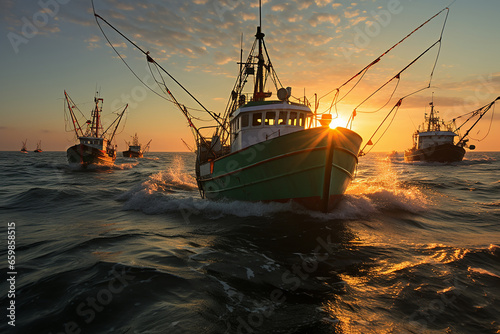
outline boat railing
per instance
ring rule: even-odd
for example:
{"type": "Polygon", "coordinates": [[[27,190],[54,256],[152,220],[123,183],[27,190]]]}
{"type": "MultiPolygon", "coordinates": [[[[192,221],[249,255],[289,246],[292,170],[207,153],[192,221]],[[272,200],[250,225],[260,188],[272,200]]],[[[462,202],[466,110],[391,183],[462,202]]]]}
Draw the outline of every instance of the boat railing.
{"type": "MultiPolygon", "coordinates": [[[[246,104],[250,102],[258,101],[260,100],[254,100],[253,95],[253,93],[241,93],[238,100],[237,107],[241,107],[246,104]]],[[[295,103],[309,107],[311,107],[311,104],[309,100],[305,95],[301,98],[295,98],[290,96],[290,98],[293,98],[293,101],[289,101],[295,103]]],[[[272,92],[266,92],[266,98],[268,98],[272,96],[272,92]]]]}

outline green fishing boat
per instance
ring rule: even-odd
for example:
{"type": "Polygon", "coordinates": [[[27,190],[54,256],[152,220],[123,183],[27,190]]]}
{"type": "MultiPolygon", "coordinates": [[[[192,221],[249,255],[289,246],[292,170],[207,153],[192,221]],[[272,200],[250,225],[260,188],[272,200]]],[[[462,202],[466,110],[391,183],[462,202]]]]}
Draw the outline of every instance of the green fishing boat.
{"type": "MultiPolygon", "coordinates": [[[[292,96],[290,87],[284,87],[279,80],[266,48],[260,22],[251,51],[245,61],[241,50],[238,75],[224,113],[216,113],[208,110],[185,88],[144,50],[94,11],[97,24],[102,20],[146,56],[148,65],[157,67],[152,73],[165,74],[189,95],[217,124],[213,126],[198,127],[194,124],[201,118],[192,115],[196,110],[179,103],[167,85],[164,77],[156,78],[156,82],[185,116],[194,135],[196,144],[196,178],[201,196],[211,200],[229,200],[275,202],[296,202],[308,209],[326,211],[331,210],[339,200],[353,178],[358,161],[358,154],[362,139],[357,133],[346,128],[330,128],[332,117],[330,113],[317,114],[318,103],[314,103],[314,113],[311,109],[311,104],[305,96],[297,99],[292,96]],[[253,82],[250,91],[246,91],[246,82],[253,82]]],[[[113,48],[118,55],[125,61],[118,51],[113,48]]]]}
{"type": "Polygon", "coordinates": [[[214,200],[228,199],[246,201],[272,201],[283,202],[294,201],[308,209],[324,211],[330,211],[339,200],[353,178],[358,161],[357,157],[362,139],[356,132],[345,128],[330,129],[331,115],[326,113],[320,118],[310,108],[310,103],[305,97],[295,102],[291,101],[291,87],[281,87],[265,46],[263,34],[259,25],[256,35],[256,39],[246,62],[240,61],[240,71],[222,121],[211,137],[202,136],[201,131],[196,131],[197,150],[196,171],[197,182],[202,197],[214,200]],[[255,76],[253,93],[246,93],[244,89],[251,76],[255,76]],[[271,99],[274,92],[265,90],[264,82],[273,81],[277,98],[271,99]]]}

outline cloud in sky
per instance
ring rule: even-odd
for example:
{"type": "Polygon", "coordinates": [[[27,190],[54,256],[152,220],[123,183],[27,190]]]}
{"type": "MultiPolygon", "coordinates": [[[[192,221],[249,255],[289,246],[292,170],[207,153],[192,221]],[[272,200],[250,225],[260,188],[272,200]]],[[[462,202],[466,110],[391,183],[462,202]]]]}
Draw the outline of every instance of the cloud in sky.
{"type": "MultiPolygon", "coordinates": [[[[170,57],[184,57],[199,59],[208,55],[199,66],[204,69],[209,61],[215,61],[215,65],[222,66],[231,62],[225,55],[234,55],[239,45],[240,34],[243,33],[245,46],[251,42],[251,37],[254,33],[258,18],[257,2],[203,0],[183,1],[178,0],[166,3],[161,1],[126,1],[106,0],[95,3],[97,13],[103,17],[128,36],[132,37],[141,47],[157,56],[165,50],[170,57]]],[[[268,44],[272,44],[272,50],[279,50],[275,54],[280,57],[296,53],[296,49],[308,45],[312,47],[326,47],[320,52],[324,53],[338,30],[337,26],[341,23],[343,13],[338,9],[342,4],[328,0],[312,0],[296,1],[263,1],[263,24],[268,44]],[[319,30],[315,32],[310,28],[319,30]]],[[[88,6],[78,4],[78,13],[72,11],[61,15],[59,24],[68,23],[87,26],[95,24],[88,6]]],[[[123,40],[101,22],[102,26],[114,45],[123,47],[123,40]]],[[[104,40],[99,41],[91,35],[85,39],[89,51],[98,48],[100,43],[104,44],[104,40]]]]}
{"type": "Polygon", "coordinates": [[[333,1],[331,0],[315,0],[316,5],[319,7],[324,7],[333,1]]]}
{"type": "Polygon", "coordinates": [[[287,4],[279,4],[277,5],[273,5],[271,8],[272,11],[275,11],[282,12],[288,7],[290,6],[287,4]]]}
{"type": "MultiPolygon", "coordinates": [[[[389,1],[360,0],[355,2],[343,0],[263,0],[262,23],[267,47],[282,83],[293,87],[294,92],[324,93],[337,87],[416,27],[450,2],[445,0],[401,1],[401,12],[390,16],[391,21],[384,25],[380,23],[384,16],[378,14],[389,9],[389,1]],[[379,24],[381,29],[370,29],[379,24]],[[359,35],[367,36],[362,42],[359,35]]],[[[209,100],[222,95],[232,85],[238,66],[241,33],[245,57],[253,42],[259,17],[258,1],[226,0],[95,0],[97,12],[144,49],[181,81],[185,80],[209,100]],[[209,86],[195,87],[198,82],[218,82],[209,86]]],[[[47,23],[29,43],[20,45],[22,56],[27,58],[30,52],[35,55],[28,62],[45,65],[31,69],[30,78],[37,74],[46,81],[48,74],[63,85],[75,85],[73,78],[78,77],[82,86],[96,79],[87,77],[92,70],[103,76],[113,72],[110,67],[116,65],[117,69],[109,80],[120,81],[112,88],[127,91],[127,84],[137,85],[135,78],[127,82],[127,71],[120,62],[109,58],[116,57],[97,27],[89,1],[70,1],[53,9],[40,7],[40,1],[24,1],[2,0],[0,4],[0,27],[4,29],[4,36],[11,32],[20,34],[26,19],[32,22],[35,14],[49,18],[47,23]],[[67,71],[60,71],[61,67],[77,70],[68,78],[67,71]],[[61,58],[53,56],[71,53],[72,57],[61,58]],[[58,69],[56,77],[53,69],[58,69]]],[[[443,104],[470,102],[471,97],[485,103],[500,91],[500,76],[494,64],[497,47],[494,42],[497,21],[491,18],[499,5],[484,4],[490,10],[480,9],[486,18],[476,19],[470,12],[478,6],[463,2],[452,6],[449,21],[456,28],[445,31],[442,56],[437,68],[440,72],[433,84],[449,93],[443,104]],[[485,86],[477,76],[482,76],[486,81],[485,86]]],[[[368,73],[362,80],[368,82],[367,88],[374,88],[372,78],[383,78],[400,69],[422,51],[422,39],[416,36],[404,43],[405,52],[393,52],[376,66],[383,70],[368,73]]],[[[136,69],[143,70],[145,58],[113,30],[101,23],[112,43],[136,69]]],[[[5,38],[2,59],[4,63],[20,61],[5,38]]],[[[409,99],[406,105],[419,108],[425,97],[414,104],[409,99]]],[[[423,81],[415,80],[409,85],[420,87],[423,81]]],[[[427,37],[435,33],[429,29],[423,34],[427,37]]],[[[18,80],[17,91],[26,84],[18,80]]],[[[12,78],[17,76],[11,69],[8,73],[12,78]]],[[[11,90],[4,95],[10,97],[11,90]]]]}
{"type": "MultiPolygon", "coordinates": [[[[133,36],[138,44],[154,54],[166,49],[171,56],[187,56],[191,58],[200,58],[210,54],[212,59],[214,51],[229,53],[229,49],[239,46],[240,33],[247,35],[254,33],[258,18],[257,1],[249,2],[228,0],[156,1],[104,0],[95,2],[96,12],[128,36],[133,36]]],[[[342,13],[337,9],[341,4],[331,0],[282,1],[263,1],[263,19],[264,31],[268,37],[279,36],[273,40],[274,46],[282,52],[294,52],[295,43],[289,44],[282,41],[291,39],[282,36],[295,35],[295,39],[305,42],[308,35],[312,38],[306,44],[317,46],[328,44],[334,37],[336,30],[332,28],[339,25],[342,13]],[[316,34],[311,29],[322,27],[316,34]],[[279,30],[273,29],[270,25],[276,26],[279,30]]],[[[95,40],[96,28],[90,2],[73,1],[55,8],[57,12],[43,31],[48,34],[66,34],[72,29],[71,25],[90,27],[89,36],[82,36],[89,50],[99,49],[99,43],[104,44],[104,40],[95,40]]],[[[36,11],[48,12],[35,2],[21,5],[11,0],[1,2],[3,17],[10,19],[6,22],[14,31],[18,31],[22,25],[22,17],[31,18],[36,11]]],[[[100,22],[114,45],[123,46],[123,39],[100,22]]]]}
{"type": "Polygon", "coordinates": [[[319,13],[314,13],[309,19],[308,21],[311,26],[315,27],[319,24],[326,22],[328,22],[336,26],[340,23],[340,19],[339,15],[335,14],[319,13]]]}
{"type": "Polygon", "coordinates": [[[359,15],[359,10],[349,11],[346,10],[344,13],[344,16],[349,19],[355,17],[359,15]]]}

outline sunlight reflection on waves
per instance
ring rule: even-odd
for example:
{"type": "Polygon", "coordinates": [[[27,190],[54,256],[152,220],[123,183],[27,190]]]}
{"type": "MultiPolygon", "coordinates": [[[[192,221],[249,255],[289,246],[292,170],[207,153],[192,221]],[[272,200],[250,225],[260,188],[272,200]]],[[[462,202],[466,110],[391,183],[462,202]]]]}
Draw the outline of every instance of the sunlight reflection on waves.
{"type": "Polygon", "coordinates": [[[428,200],[419,187],[406,185],[400,182],[398,173],[394,170],[391,162],[385,161],[376,165],[373,171],[374,175],[370,177],[357,179],[347,188],[346,195],[348,201],[364,205],[371,204],[374,211],[383,210],[401,210],[415,213],[423,211],[428,206],[428,200]]]}
{"type": "Polygon", "coordinates": [[[124,170],[131,169],[138,165],[139,162],[133,162],[131,163],[126,163],[110,165],[98,164],[92,164],[84,167],[83,168],[81,164],[77,163],[68,163],[68,164],[64,166],[72,170],[104,171],[117,170],[124,170]]]}

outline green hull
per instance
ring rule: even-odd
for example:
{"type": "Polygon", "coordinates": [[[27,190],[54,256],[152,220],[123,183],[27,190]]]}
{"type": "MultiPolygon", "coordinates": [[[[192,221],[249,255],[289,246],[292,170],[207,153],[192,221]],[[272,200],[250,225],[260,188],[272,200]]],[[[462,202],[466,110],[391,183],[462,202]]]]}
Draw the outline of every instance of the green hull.
{"type": "Polygon", "coordinates": [[[295,201],[309,209],[325,211],[331,210],[338,201],[353,178],[357,163],[357,157],[362,140],[360,136],[353,131],[343,128],[337,128],[333,130],[327,127],[322,127],[299,131],[271,139],[198,166],[198,186],[203,197],[214,200],[226,198],[232,200],[255,201],[276,201],[280,202],[295,201]]]}

